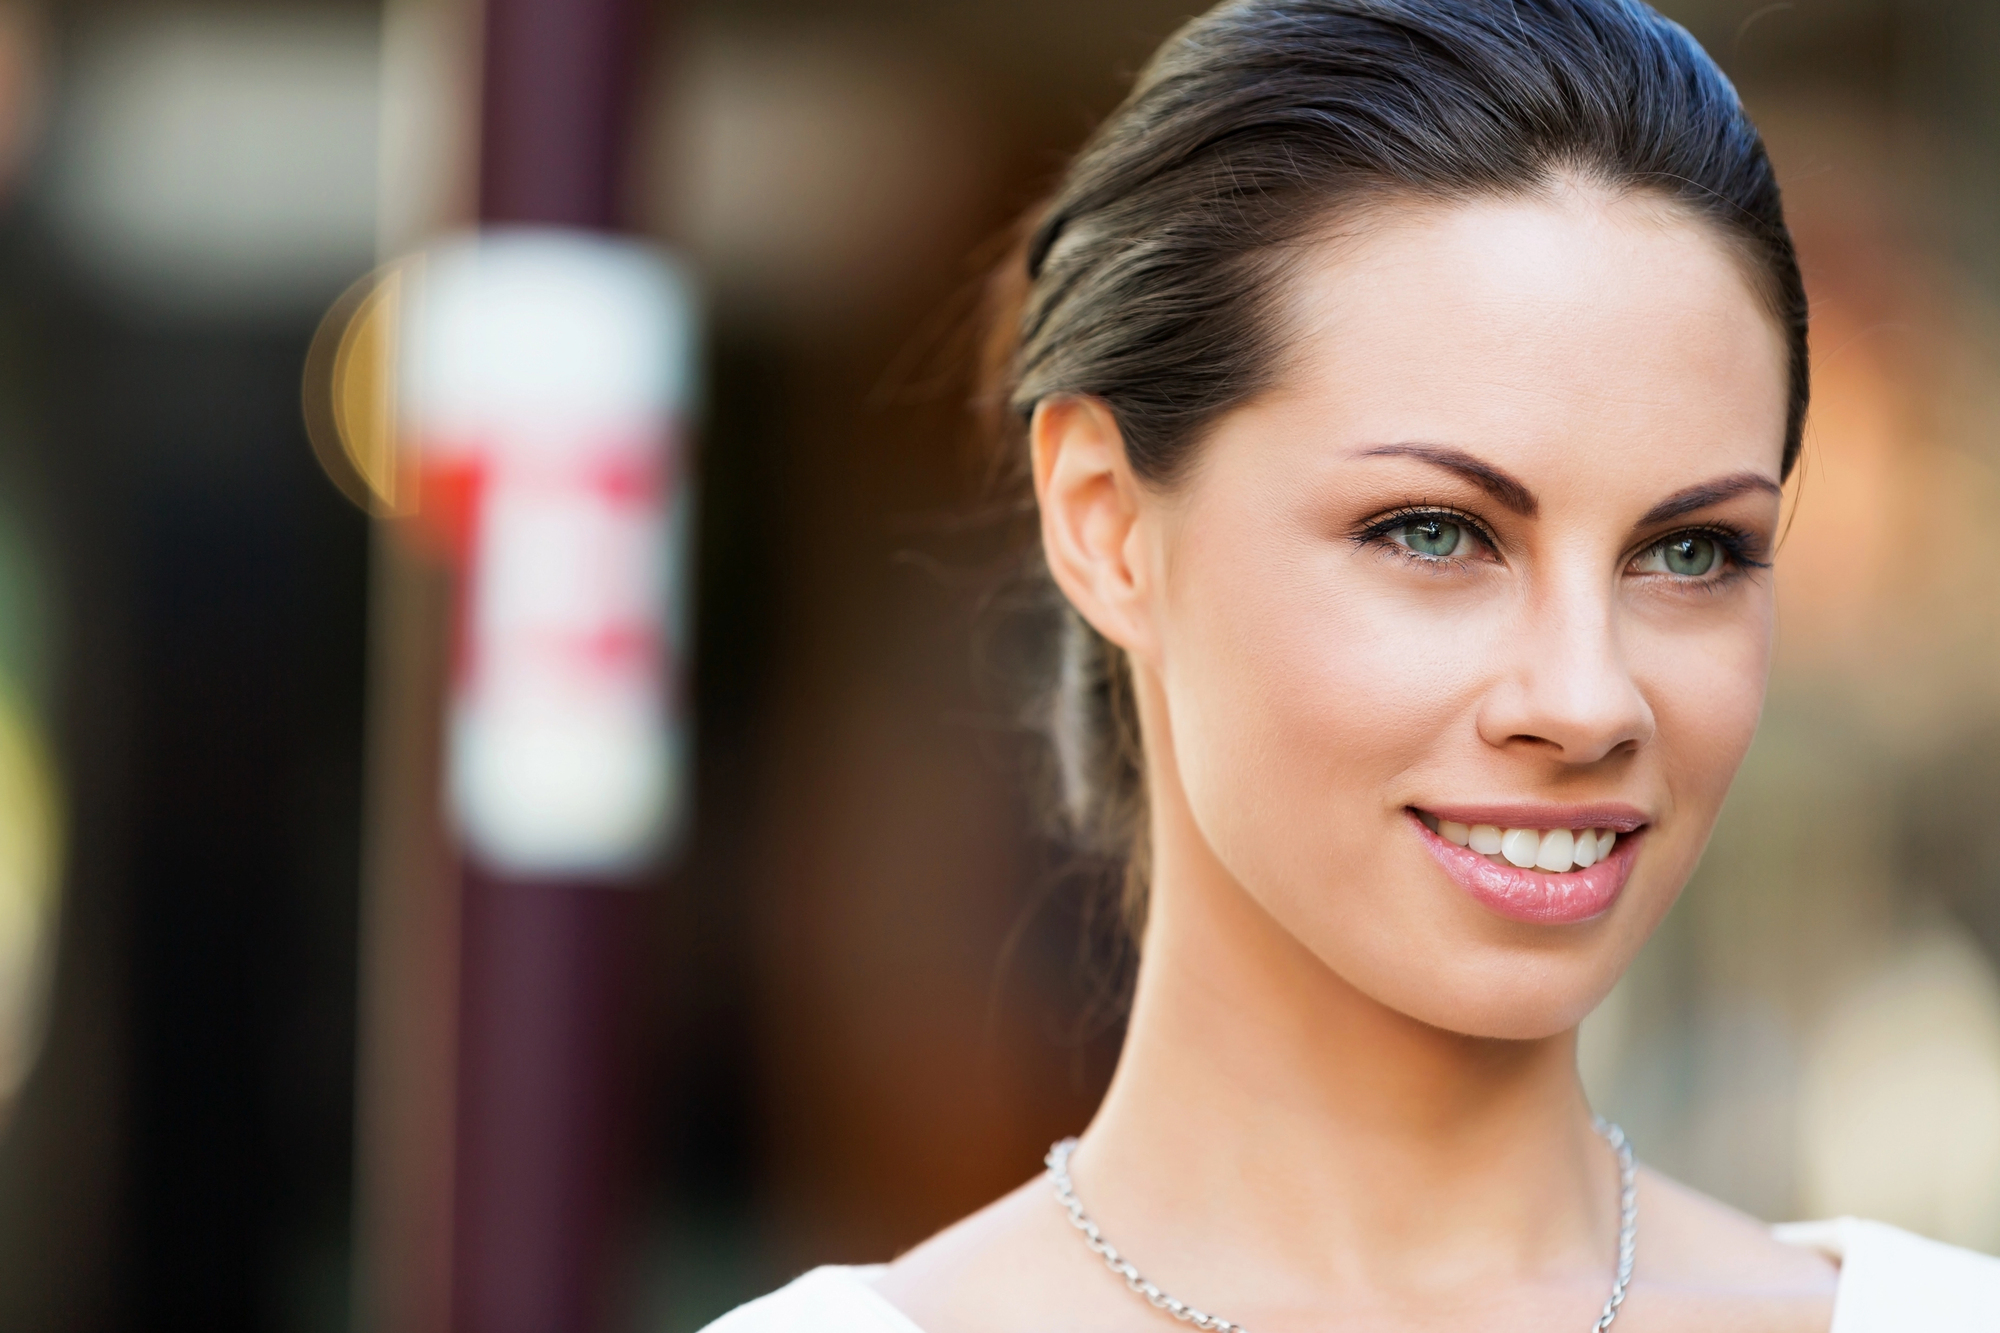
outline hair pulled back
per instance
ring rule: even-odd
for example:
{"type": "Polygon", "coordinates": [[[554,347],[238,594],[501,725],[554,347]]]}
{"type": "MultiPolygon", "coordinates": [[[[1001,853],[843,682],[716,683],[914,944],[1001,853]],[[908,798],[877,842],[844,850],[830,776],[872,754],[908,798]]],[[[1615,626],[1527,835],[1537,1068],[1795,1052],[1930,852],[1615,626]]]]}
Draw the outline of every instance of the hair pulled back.
{"type": "MultiPolygon", "coordinates": [[[[1637,0],[1231,0],[1187,24],[1157,51],[1125,101],[1094,133],[995,278],[996,310],[987,391],[1008,457],[1025,456],[1025,425],[1037,403],[1054,395],[1093,395],[1114,414],[1132,470],[1147,484],[1168,487],[1184,474],[1207,426],[1269,385],[1283,349],[1277,311],[1285,258],[1344,211],[1400,200],[1443,201],[1536,194],[1564,177],[1661,196],[1708,224],[1737,251],[1789,345],[1790,399],[1782,468],[1788,474],[1798,455],[1808,395],[1807,302],[1772,166],[1730,82],[1686,31],[1637,0]]],[[[1126,921],[1142,930],[1147,868],[1146,797],[1139,727],[1124,655],[1063,605],[1059,656],[1037,720],[1052,743],[1064,817],[1086,849],[1126,859],[1126,921]]]]}

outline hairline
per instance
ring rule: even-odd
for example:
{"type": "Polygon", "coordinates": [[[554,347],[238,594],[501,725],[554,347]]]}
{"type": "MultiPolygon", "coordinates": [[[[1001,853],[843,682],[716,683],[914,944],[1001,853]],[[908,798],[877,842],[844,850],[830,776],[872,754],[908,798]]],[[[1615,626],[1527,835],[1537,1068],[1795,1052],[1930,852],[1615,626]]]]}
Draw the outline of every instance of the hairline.
{"type": "MultiPolygon", "coordinates": [[[[1666,185],[1579,158],[1553,161],[1535,180],[1501,185],[1448,188],[1378,179],[1363,181],[1317,209],[1301,207],[1309,219],[1292,232],[1240,257],[1258,308],[1251,335],[1264,343],[1259,382],[1194,427],[1182,445],[1182,465],[1164,477],[1137,476],[1142,485],[1159,492],[1175,491],[1192,482],[1208,452],[1205,445],[1226,418],[1262,399],[1293,371],[1306,334],[1289,311],[1295,311],[1297,286],[1308,270],[1339,262],[1339,247],[1360,245],[1368,235],[1396,226],[1396,214],[1409,208],[1444,213],[1481,204],[1553,199],[1564,187],[1595,191],[1606,201],[1633,199],[1650,203],[1652,216],[1662,223],[1690,225],[1719,244],[1777,338],[1789,414],[1792,395],[1791,337],[1779,278],[1757,254],[1755,239],[1666,185]]],[[[1117,405],[1106,402],[1116,420],[1117,405]]],[[[1797,461],[1780,469],[1783,477],[1797,461]]],[[[1789,441],[1780,439],[1781,455],[1789,441]]],[[[1043,398],[1064,396],[1059,390],[1043,398]]]]}

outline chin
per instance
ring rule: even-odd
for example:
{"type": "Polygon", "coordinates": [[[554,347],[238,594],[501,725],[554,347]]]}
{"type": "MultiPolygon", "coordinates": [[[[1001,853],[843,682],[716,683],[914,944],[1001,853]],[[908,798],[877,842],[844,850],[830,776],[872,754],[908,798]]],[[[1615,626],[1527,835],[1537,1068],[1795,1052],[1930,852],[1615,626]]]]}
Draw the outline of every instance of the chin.
{"type": "MultiPolygon", "coordinates": [[[[1373,997],[1425,1025],[1466,1037],[1510,1041],[1542,1041],[1573,1030],[1601,1002],[1617,979],[1618,971],[1572,978],[1560,974],[1567,969],[1557,969],[1557,975],[1525,975],[1472,985],[1440,979],[1440,984],[1411,996],[1379,995],[1373,997]]],[[[1524,974],[1535,965],[1524,962],[1524,974]]]]}
{"type": "Polygon", "coordinates": [[[1385,911],[1373,944],[1348,953],[1346,975],[1374,998],[1428,1025],[1472,1037],[1526,1041],[1542,1040],[1574,1030],[1610,993],[1674,902],[1694,862],[1683,826],[1668,830],[1650,828],[1626,838],[1612,860],[1625,862],[1612,895],[1599,913],[1569,921],[1539,921],[1515,915],[1512,903],[1491,903],[1427,862],[1437,858],[1425,854],[1388,881],[1436,886],[1436,894],[1404,895],[1405,903],[1376,902],[1385,911]]]}
{"type": "Polygon", "coordinates": [[[1655,884],[1634,883],[1615,909],[1592,921],[1564,926],[1533,925],[1499,919],[1472,902],[1431,903],[1432,911],[1345,915],[1339,920],[1320,919],[1292,932],[1342,982],[1382,1005],[1430,1027],[1470,1037],[1518,1041],[1543,1040],[1573,1030],[1608,995],[1674,897],[1654,891],[1655,884]]]}

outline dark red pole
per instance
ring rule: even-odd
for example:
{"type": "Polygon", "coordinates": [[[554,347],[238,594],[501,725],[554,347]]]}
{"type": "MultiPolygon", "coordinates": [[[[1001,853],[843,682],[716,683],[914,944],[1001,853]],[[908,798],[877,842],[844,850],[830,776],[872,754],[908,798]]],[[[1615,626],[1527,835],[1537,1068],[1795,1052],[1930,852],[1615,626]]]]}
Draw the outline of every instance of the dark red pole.
{"type": "MultiPolygon", "coordinates": [[[[519,880],[468,865],[462,881],[458,1127],[452,1302],[455,1333],[586,1333],[603,1327],[623,1164],[629,1151],[621,1027],[634,960],[627,953],[640,904],[631,886],[519,880]]],[[[609,230],[616,225],[640,33],[632,0],[486,0],[479,206],[481,223],[609,230]]]]}
{"type": "Polygon", "coordinates": [[[618,225],[622,168],[626,160],[641,31],[634,0],[486,0],[479,208],[484,223],[550,225],[610,231],[618,225]]]}

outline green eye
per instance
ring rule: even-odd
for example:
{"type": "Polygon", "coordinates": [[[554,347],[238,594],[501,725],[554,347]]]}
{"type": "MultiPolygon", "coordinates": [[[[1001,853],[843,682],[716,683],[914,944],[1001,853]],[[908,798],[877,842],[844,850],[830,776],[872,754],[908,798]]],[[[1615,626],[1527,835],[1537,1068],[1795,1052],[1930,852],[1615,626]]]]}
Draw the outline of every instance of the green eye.
{"type": "Polygon", "coordinates": [[[1414,553],[1431,558],[1444,558],[1453,554],[1461,545],[1463,534],[1460,526],[1440,516],[1423,516],[1406,524],[1398,530],[1403,544],[1414,553]]]}
{"type": "Polygon", "coordinates": [[[1685,577],[1700,577],[1710,572],[1719,562],[1718,546],[1714,539],[1697,534],[1684,534],[1667,540],[1661,549],[1667,571],[1685,577]]]}

